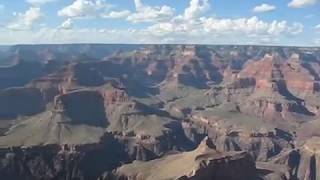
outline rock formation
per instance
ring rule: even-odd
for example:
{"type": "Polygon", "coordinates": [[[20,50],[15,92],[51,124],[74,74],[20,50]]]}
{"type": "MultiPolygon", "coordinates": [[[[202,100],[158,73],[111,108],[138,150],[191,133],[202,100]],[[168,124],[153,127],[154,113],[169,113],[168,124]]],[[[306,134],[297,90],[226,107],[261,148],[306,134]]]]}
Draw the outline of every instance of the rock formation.
{"type": "Polygon", "coordinates": [[[181,153],[181,154],[170,155],[165,157],[147,162],[142,162],[136,161],[131,164],[125,165],[112,172],[106,173],[100,178],[105,180],[114,179],[150,180],[153,179],[161,180],[170,179],[179,179],[194,180],[207,179],[216,180],[220,179],[237,180],[257,179],[258,177],[256,171],[254,162],[249,155],[243,152],[235,153],[236,152],[222,153],[211,148],[209,139],[205,139],[194,151],[181,153]]]}

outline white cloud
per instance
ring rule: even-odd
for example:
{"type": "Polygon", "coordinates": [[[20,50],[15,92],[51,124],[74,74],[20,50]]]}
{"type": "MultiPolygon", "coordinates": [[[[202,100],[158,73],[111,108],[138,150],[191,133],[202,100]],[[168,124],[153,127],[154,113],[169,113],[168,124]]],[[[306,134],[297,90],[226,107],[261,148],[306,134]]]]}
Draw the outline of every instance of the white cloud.
{"type": "Polygon", "coordinates": [[[184,16],[187,19],[192,19],[200,17],[202,15],[207,12],[210,8],[210,4],[209,4],[208,0],[190,0],[189,7],[185,9],[184,16]]]}
{"type": "Polygon", "coordinates": [[[251,35],[253,34],[262,35],[269,35],[276,36],[281,34],[282,33],[286,34],[295,35],[299,33],[303,30],[303,26],[301,24],[295,23],[294,24],[290,26],[286,21],[277,21],[275,20],[271,22],[267,22],[260,20],[255,16],[250,18],[227,19],[204,18],[203,21],[203,25],[206,31],[210,32],[229,33],[231,32],[236,33],[243,33],[251,35]]]}
{"type": "Polygon", "coordinates": [[[132,13],[128,10],[125,10],[121,11],[111,11],[110,13],[106,14],[102,14],[101,17],[106,18],[116,19],[119,18],[126,18],[132,13]]]}
{"type": "Polygon", "coordinates": [[[315,45],[320,45],[320,37],[319,39],[315,39],[314,42],[315,45]]]}
{"type": "Polygon", "coordinates": [[[296,8],[300,8],[313,5],[317,3],[319,1],[317,0],[292,0],[288,5],[289,7],[296,8]]]}
{"type": "Polygon", "coordinates": [[[134,23],[145,22],[158,22],[170,20],[174,15],[175,11],[175,9],[171,7],[165,5],[160,7],[158,6],[153,7],[149,6],[143,4],[141,0],[137,0],[133,1],[135,2],[136,11],[137,12],[133,13],[127,17],[127,20],[134,23]]]}
{"type": "Polygon", "coordinates": [[[190,21],[186,19],[174,19],[168,22],[163,22],[152,25],[145,30],[144,31],[145,34],[157,38],[162,41],[162,39],[176,39],[175,43],[182,43],[186,42],[199,43],[230,43],[230,44],[242,42],[269,43],[276,43],[282,39],[288,37],[286,38],[294,39],[296,35],[303,32],[303,25],[299,23],[288,24],[286,21],[273,21],[269,22],[263,21],[254,16],[250,18],[223,19],[217,18],[210,18],[202,17],[196,20],[190,21]]]}
{"type": "MultiPolygon", "coordinates": [[[[115,29],[97,29],[93,28],[83,29],[79,29],[75,28],[66,30],[61,28],[52,28],[44,27],[37,30],[36,29],[12,32],[8,30],[1,31],[0,36],[0,42],[5,44],[26,43],[30,44],[31,43],[149,43],[173,43],[180,44],[178,43],[207,44],[260,44],[287,45],[296,45],[296,36],[286,37],[287,28],[283,28],[280,33],[276,35],[265,33],[244,33],[241,31],[236,31],[224,32],[223,29],[215,31],[205,31],[202,24],[196,23],[180,24],[177,26],[169,22],[168,23],[162,22],[144,29],[127,29],[123,30],[115,29]]],[[[314,39],[304,41],[305,44],[298,44],[301,45],[309,45],[315,43],[314,39]]]]}
{"type": "Polygon", "coordinates": [[[320,32],[320,24],[319,24],[315,26],[315,29],[320,32]]]}
{"type": "Polygon", "coordinates": [[[264,12],[268,12],[273,11],[277,8],[273,5],[267,4],[263,3],[265,4],[262,4],[253,8],[253,12],[259,13],[264,12]]]}
{"type": "Polygon", "coordinates": [[[61,29],[66,29],[66,30],[74,28],[73,27],[73,20],[70,18],[69,18],[63,22],[59,27],[61,29]]]}
{"type": "Polygon", "coordinates": [[[35,22],[37,22],[43,15],[39,7],[31,7],[24,13],[14,13],[15,16],[17,16],[15,21],[12,22],[7,25],[7,28],[14,30],[18,30],[31,29],[35,22]]]}
{"type": "Polygon", "coordinates": [[[96,15],[98,10],[101,10],[108,7],[109,5],[103,0],[75,0],[72,4],[58,11],[58,15],[72,18],[87,17],[94,16],[96,15]]]}
{"type": "Polygon", "coordinates": [[[27,0],[25,1],[33,5],[38,6],[36,5],[41,5],[56,1],[58,0],[27,0]]]}
{"type": "MultiPolygon", "coordinates": [[[[55,28],[44,27],[34,28],[26,28],[22,31],[17,31],[13,33],[7,29],[0,32],[0,42],[4,43],[8,42],[23,43],[188,43],[219,44],[276,44],[278,45],[292,43],[294,46],[302,37],[297,35],[303,32],[304,26],[300,23],[290,23],[280,20],[268,21],[262,20],[255,16],[242,18],[219,18],[205,15],[211,7],[207,0],[190,0],[189,6],[180,14],[176,14],[175,9],[166,5],[160,6],[151,6],[143,4],[140,0],[135,0],[136,12],[130,12],[129,10],[111,11],[105,11],[108,6],[103,0],[74,0],[72,4],[60,10],[58,14],[65,17],[65,21],[55,28]],[[81,29],[73,27],[74,21],[78,18],[91,16],[107,18],[122,18],[134,23],[143,22],[150,22],[146,28],[129,28],[125,30],[121,29],[97,29],[95,28],[81,29]]],[[[34,24],[35,20],[30,23],[30,18],[23,18],[31,13],[16,13],[18,24],[30,27],[34,24]]],[[[303,41],[306,45],[315,43],[315,39],[320,39],[313,37],[303,41]]],[[[40,9],[38,8],[40,14],[40,9]]]]}

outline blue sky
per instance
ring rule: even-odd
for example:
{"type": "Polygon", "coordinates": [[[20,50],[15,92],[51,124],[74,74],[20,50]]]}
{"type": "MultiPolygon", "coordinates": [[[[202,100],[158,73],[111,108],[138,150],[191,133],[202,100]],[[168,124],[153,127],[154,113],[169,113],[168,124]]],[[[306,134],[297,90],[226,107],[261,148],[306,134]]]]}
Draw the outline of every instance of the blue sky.
{"type": "Polygon", "coordinates": [[[0,0],[0,44],[28,44],[51,43],[180,43],[213,44],[257,44],[280,45],[309,46],[320,46],[320,0],[0,0]]]}

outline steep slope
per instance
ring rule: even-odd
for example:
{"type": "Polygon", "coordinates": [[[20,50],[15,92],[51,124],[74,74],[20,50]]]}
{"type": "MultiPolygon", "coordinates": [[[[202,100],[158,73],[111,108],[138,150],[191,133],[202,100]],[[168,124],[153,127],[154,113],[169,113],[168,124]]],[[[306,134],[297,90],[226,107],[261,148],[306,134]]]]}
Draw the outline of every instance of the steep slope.
{"type": "Polygon", "coordinates": [[[159,180],[188,179],[215,180],[222,179],[237,180],[256,179],[257,175],[253,160],[252,160],[248,154],[244,153],[236,153],[232,152],[228,153],[222,153],[210,148],[210,141],[206,138],[195,151],[180,153],[182,154],[170,155],[159,159],[146,162],[140,162],[136,161],[131,164],[125,165],[119,168],[115,171],[111,173],[107,173],[100,179],[134,179],[132,180],[143,179],[148,180],[155,179],[159,180]]]}

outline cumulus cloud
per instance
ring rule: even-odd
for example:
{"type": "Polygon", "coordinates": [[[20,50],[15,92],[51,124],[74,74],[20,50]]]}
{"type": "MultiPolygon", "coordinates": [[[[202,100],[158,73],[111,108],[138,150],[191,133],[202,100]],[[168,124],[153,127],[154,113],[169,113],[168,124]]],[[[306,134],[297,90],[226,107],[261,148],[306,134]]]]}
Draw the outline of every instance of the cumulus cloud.
{"type": "Polygon", "coordinates": [[[170,19],[174,16],[175,10],[174,8],[165,5],[163,6],[157,6],[153,7],[143,4],[141,0],[134,0],[136,11],[137,12],[133,13],[127,17],[127,20],[134,23],[145,22],[155,22],[166,21],[170,19]]]}
{"type": "Polygon", "coordinates": [[[203,17],[198,20],[191,21],[183,20],[158,23],[150,26],[145,30],[145,34],[148,34],[159,39],[174,39],[178,41],[175,43],[184,43],[184,41],[195,43],[235,43],[244,42],[267,43],[265,42],[274,43],[278,42],[281,38],[286,37],[293,39],[297,35],[303,32],[303,25],[299,23],[290,24],[286,21],[274,21],[268,22],[260,20],[257,16],[249,18],[238,18],[234,19],[222,18],[209,18],[203,17]],[[221,39],[221,42],[217,41],[221,39]]]}
{"type": "Polygon", "coordinates": [[[274,5],[267,4],[263,3],[265,4],[262,4],[253,8],[253,12],[259,13],[266,12],[274,11],[276,8],[274,5]]]}
{"type": "MultiPolygon", "coordinates": [[[[191,43],[198,44],[196,43],[209,44],[257,44],[261,43],[276,44],[282,44],[286,42],[294,42],[294,37],[290,37],[285,42],[285,31],[277,36],[267,35],[269,34],[245,33],[238,32],[231,33],[219,31],[216,32],[212,31],[205,31],[202,26],[198,27],[192,23],[186,28],[182,25],[177,26],[177,27],[172,24],[162,22],[144,29],[125,29],[121,30],[117,29],[97,29],[93,28],[81,29],[75,28],[67,30],[60,28],[50,28],[46,27],[35,30],[16,31],[14,34],[9,31],[3,31],[0,35],[0,41],[3,43],[149,43],[191,43]]],[[[309,44],[314,43],[313,39],[312,41],[307,41],[304,43],[309,44]]]]}
{"type": "Polygon", "coordinates": [[[201,18],[199,22],[195,22],[193,23],[189,22],[185,22],[178,24],[170,22],[157,24],[151,26],[154,31],[156,27],[159,30],[165,31],[169,33],[174,32],[191,32],[195,30],[203,30],[207,32],[214,33],[240,33],[251,34],[278,35],[282,33],[287,33],[293,35],[301,33],[303,30],[303,25],[299,23],[295,23],[290,25],[285,21],[277,21],[267,22],[260,20],[256,16],[249,18],[228,19],[206,18],[201,18]]]}
{"type": "MultiPolygon", "coordinates": [[[[270,21],[263,20],[255,16],[242,18],[220,18],[205,15],[210,9],[210,5],[208,0],[191,0],[188,6],[181,14],[177,14],[174,8],[165,5],[157,6],[150,6],[145,4],[140,0],[135,0],[135,12],[127,10],[107,11],[108,5],[102,0],[73,0],[73,3],[57,12],[59,15],[65,17],[65,21],[55,28],[43,27],[26,29],[15,33],[4,32],[0,33],[0,42],[6,42],[29,43],[96,43],[188,43],[219,44],[258,44],[262,43],[275,44],[296,43],[295,38],[300,38],[299,34],[303,33],[304,27],[302,23],[291,23],[279,20],[270,21]],[[127,29],[97,29],[92,27],[86,29],[74,28],[74,23],[77,19],[83,17],[121,18],[134,23],[145,22],[149,22],[145,28],[132,26],[127,29]]],[[[15,21],[30,27],[37,21],[28,18],[22,18],[32,13],[17,13],[17,21],[15,21]],[[25,21],[29,23],[21,23],[25,21]]],[[[313,44],[317,38],[313,38],[305,41],[306,44],[313,44]]]]}
{"type": "Polygon", "coordinates": [[[24,13],[14,13],[15,17],[16,15],[16,20],[12,22],[7,25],[7,28],[14,30],[18,30],[31,29],[35,22],[37,22],[43,15],[39,7],[31,7],[24,13]]]}
{"type": "Polygon", "coordinates": [[[125,10],[121,11],[111,11],[111,12],[106,14],[102,14],[101,17],[106,18],[117,19],[122,18],[126,18],[132,13],[128,10],[125,10]]]}
{"type": "Polygon", "coordinates": [[[288,5],[289,7],[296,8],[300,8],[313,5],[317,3],[319,1],[317,0],[292,0],[288,5]]]}
{"type": "Polygon", "coordinates": [[[97,13],[97,11],[101,10],[108,7],[109,5],[103,0],[75,0],[71,5],[67,6],[62,9],[58,11],[58,15],[61,16],[72,18],[77,18],[95,16],[97,13]]]}
{"type": "Polygon", "coordinates": [[[207,18],[203,20],[205,30],[211,32],[238,32],[250,34],[254,33],[259,34],[266,34],[277,35],[285,31],[287,27],[287,22],[285,21],[277,22],[279,21],[274,21],[270,23],[260,20],[255,16],[250,18],[228,19],[223,19],[207,18]]]}
{"type": "MultiPolygon", "coordinates": [[[[211,42],[219,43],[219,38],[223,43],[248,42],[263,43],[270,42],[275,43],[284,38],[293,39],[299,34],[303,32],[304,28],[303,24],[295,22],[296,23],[289,23],[286,21],[272,20],[274,21],[264,21],[255,16],[247,18],[225,18],[207,17],[204,15],[210,8],[210,4],[205,0],[190,0],[189,6],[185,9],[184,14],[176,16],[169,21],[155,23],[144,29],[144,33],[158,40],[176,40],[176,43],[182,43],[185,41],[195,43],[213,43],[211,42]]],[[[258,10],[262,12],[262,7],[258,10]]],[[[265,6],[261,6],[266,10],[265,6]]]]}
{"type": "Polygon", "coordinates": [[[191,0],[189,4],[189,7],[185,9],[184,16],[185,18],[190,19],[198,18],[199,17],[205,13],[210,9],[210,5],[208,1],[209,0],[191,0]]]}
{"type": "Polygon", "coordinates": [[[25,1],[35,6],[46,4],[51,2],[58,1],[56,0],[27,0],[25,1]]]}
{"type": "Polygon", "coordinates": [[[69,18],[63,22],[59,27],[60,29],[64,29],[68,30],[73,28],[73,20],[70,18],[69,18]]]}

